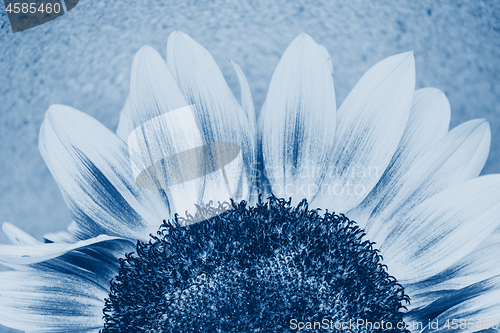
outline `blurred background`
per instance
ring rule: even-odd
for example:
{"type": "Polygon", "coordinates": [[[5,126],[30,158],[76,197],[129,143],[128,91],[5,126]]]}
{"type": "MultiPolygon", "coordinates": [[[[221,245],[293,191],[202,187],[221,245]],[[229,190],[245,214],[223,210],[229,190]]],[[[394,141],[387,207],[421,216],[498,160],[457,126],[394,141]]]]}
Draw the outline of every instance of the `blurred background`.
{"type": "MultiPolygon", "coordinates": [[[[500,173],[500,15],[500,1],[459,0],[435,1],[331,1],[239,1],[81,0],[75,8],[58,19],[34,28],[12,34],[4,6],[0,6],[0,223],[10,222],[40,239],[44,233],[62,230],[71,220],[61,195],[38,150],[38,132],[49,104],[65,104],[90,114],[112,130],[116,129],[119,114],[129,90],[130,69],[134,55],[141,46],[148,44],[165,56],[168,35],[176,29],[187,33],[206,48],[215,58],[234,93],[239,99],[239,89],[236,76],[228,60],[234,60],[246,74],[258,111],[264,101],[272,73],[287,45],[301,32],[305,32],[330,51],[333,62],[335,87],[338,107],[367,69],[385,57],[414,49],[416,62],[417,88],[432,86],[441,89],[447,96],[452,107],[451,128],[476,117],[489,120],[492,132],[491,153],[482,174],[500,173]]],[[[0,243],[8,243],[7,239],[1,232],[0,243]]],[[[0,332],[18,332],[1,327],[0,332]]]]}

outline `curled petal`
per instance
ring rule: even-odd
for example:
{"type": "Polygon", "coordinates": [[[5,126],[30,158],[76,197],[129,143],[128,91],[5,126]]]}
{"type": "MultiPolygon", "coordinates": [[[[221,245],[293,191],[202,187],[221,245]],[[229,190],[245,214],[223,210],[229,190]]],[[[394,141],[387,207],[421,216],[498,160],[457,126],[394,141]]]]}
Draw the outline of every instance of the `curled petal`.
{"type": "Polygon", "coordinates": [[[42,243],[38,241],[30,235],[13,225],[9,223],[4,223],[2,226],[3,231],[9,239],[14,245],[30,245],[39,244],[42,243]]]}
{"type": "Polygon", "coordinates": [[[231,63],[237,75],[240,86],[241,94],[241,102],[242,106],[246,113],[251,133],[254,138],[254,143],[256,139],[256,121],[255,110],[253,101],[249,85],[243,72],[239,66],[235,62],[231,61],[231,63]]]}
{"type": "Polygon", "coordinates": [[[63,243],[38,244],[26,245],[0,245],[0,263],[10,267],[14,267],[20,265],[26,265],[38,263],[60,256],[70,251],[103,242],[118,239],[118,238],[105,235],[100,235],[100,236],[86,240],[77,242],[73,244],[63,243]]]}

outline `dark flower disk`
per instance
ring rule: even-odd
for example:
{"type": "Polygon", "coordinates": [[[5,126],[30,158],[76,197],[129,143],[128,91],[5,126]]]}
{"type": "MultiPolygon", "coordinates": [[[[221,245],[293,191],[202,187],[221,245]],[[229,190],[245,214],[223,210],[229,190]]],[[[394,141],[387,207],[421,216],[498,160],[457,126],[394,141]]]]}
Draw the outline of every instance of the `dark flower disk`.
{"type": "Polygon", "coordinates": [[[364,232],[345,216],[328,213],[321,215],[315,210],[309,210],[305,199],[296,207],[291,207],[290,201],[271,197],[264,203],[261,199],[255,207],[250,207],[244,202],[233,205],[232,209],[208,220],[180,228],[178,217],[174,226],[164,221],[157,235],[147,243],[138,242],[136,252],[122,259],[119,274],[111,283],[111,291],[104,310],[105,322],[103,333],[123,332],[294,332],[290,323],[293,318],[298,322],[319,322],[325,319],[332,323],[360,319],[372,322],[392,322],[393,329],[368,329],[364,326],[347,332],[368,332],[372,331],[401,332],[395,324],[403,321],[404,305],[409,300],[401,285],[387,273],[380,256],[371,242],[362,239],[364,232]]]}

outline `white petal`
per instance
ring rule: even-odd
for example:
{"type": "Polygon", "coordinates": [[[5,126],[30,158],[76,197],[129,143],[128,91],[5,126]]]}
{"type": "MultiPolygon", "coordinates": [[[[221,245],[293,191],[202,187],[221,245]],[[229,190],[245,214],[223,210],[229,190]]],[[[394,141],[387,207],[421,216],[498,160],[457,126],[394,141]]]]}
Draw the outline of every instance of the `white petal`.
{"type": "Polygon", "coordinates": [[[17,265],[16,269],[21,270],[34,270],[42,272],[51,272],[62,273],[83,278],[93,282],[109,292],[110,281],[117,276],[120,268],[119,258],[123,258],[128,253],[136,252],[136,242],[128,241],[121,239],[108,241],[97,242],[90,245],[77,248],[54,258],[25,266],[21,266],[17,265]]]}
{"type": "Polygon", "coordinates": [[[423,155],[434,144],[445,136],[449,129],[450,115],[450,106],[446,97],[440,90],[433,88],[426,88],[415,91],[413,103],[407,125],[400,143],[388,167],[375,187],[369,194],[363,202],[347,214],[350,218],[356,220],[361,227],[364,227],[363,222],[366,222],[375,206],[382,200],[395,185],[395,184],[417,159],[423,155]]]}
{"type": "Polygon", "coordinates": [[[69,107],[58,105],[52,105],[46,114],[40,133],[39,147],[43,157],[49,169],[57,182],[72,213],[74,221],[86,232],[93,235],[104,234],[123,236],[133,239],[147,239],[150,232],[156,232],[164,219],[169,217],[166,200],[155,192],[145,192],[135,185],[126,144],[96,120],[85,114],[69,107]]]}
{"type": "Polygon", "coordinates": [[[128,96],[124,106],[123,107],[120,114],[119,121],[116,131],[117,136],[123,140],[125,143],[127,140],[128,136],[133,129],[131,126],[132,122],[130,118],[130,96],[128,96]]]}
{"type": "Polygon", "coordinates": [[[149,120],[170,111],[184,107],[189,105],[179,89],[175,80],[162,57],[156,50],[146,45],[141,48],[134,57],[132,67],[130,91],[130,117],[133,125],[132,129],[137,127],[149,120]]]}
{"type": "Polygon", "coordinates": [[[118,238],[105,235],[100,235],[100,236],[72,244],[66,243],[32,244],[34,245],[0,245],[0,263],[10,267],[21,265],[27,265],[37,263],[60,256],[70,251],[92,245],[98,243],[118,239],[118,238]]]}
{"type": "Polygon", "coordinates": [[[500,234],[492,234],[479,244],[473,251],[439,274],[427,280],[410,287],[405,287],[406,292],[419,292],[419,293],[461,289],[478,282],[500,275],[500,256],[497,255],[500,253],[500,234]]]}
{"type": "MultiPolygon", "coordinates": [[[[229,142],[238,145],[241,149],[247,177],[241,181],[247,184],[243,186],[248,188],[248,183],[252,181],[253,172],[251,169],[254,163],[254,142],[247,116],[241,106],[236,100],[226,82],[212,56],[200,45],[187,35],[176,31],[169,36],[167,47],[167,64],[177,82],[180,89],[189,104],[194,107],[197,119],[206,143],[217,142],[229,142]]],[[[245,198],[236,198],[237,201],[245,198]]]]}
{"type": "Polygon", "coordinates": [[[108,296],[106,291],[88,280],[64,274],[35,272],[12,272],[0,272],[0,324],[17,329],[29,332],[79,332],[96,331],[103,327],[102,312],[104,305],[104,298],[108,296]]]}
{"type": "Polygon", "coordinates": [[[338,212],[347,212],[363,201],[378,181],[389,164],[401,140],[408,118],[412,103],[415,81],[415,74],[413,52],[388,57],[371,68],[359,81],[338,110],[335,137],[335,144],[329,169],[321,188],[313,202],[313,206],[338,212]]]}
{"type": "Polygon", "coordinates": [[[235,62],[231,61],[231,63],[237,75],[240,87],[241,93],[241,104],[243,108],[246,113],[251,132],[255,141],[256,131],[256,125],[255,110],[253,101],[249,85],[243,72],[239,66],[235,62]]]}
{"type": "Polygon", "coordinates": [[[468,332],[475,332],[495,328],[494,331],[500,326],[500,289],[497,285],[497,289],[487,289],[479,295],[458,304],[440,314],[434,321],[438,321],[439,325],[439,329],[427,329],[423,332],[464,332],[464,326],[468,332]],[[449,320],[449,326],[445,328],[446,320],[449,320]],[[452,324],[457,323],[457,325],[452,324]]]}
{"type": "Polygon", "coordinates": [[[91,236],[89,237],[80,238],[82,231],[74,221],[68,226],[68,230],[63,230],[58,232],[52,233],[48,233],[43,236],[45,243],[75,243],[80,240],[91,238],[91,236]],[[75,230],[77,232],[70,232],[69,230],[70,228],[75,230]]]}
{"type": "Polygon", "coordinates": [[[59,232],[53,233],[48,233],[43,236],[45,243],[75,243],[81,240],[86,240],[90,238],[94,237],[94,235],[86,232],[86,231],[80,228],[76,222],[72,221],[69,225],[67,229],[59,232]]]}
{"type": "Polygon", "coordinates": [[[286,198],[291,197],[295,204],[306,198],[310,200],[315,196],[328,165],[335,138],[336,105],[333,79],[323,51],[308,34],[301,34],[292,42],[283,55],[273,75],[265,103],[260,114],[259,124],[265,173],[270,183],[272,191],[275,195],[286,198]]]}
{"type": "Polygon", "coordinates": [[[333,74],[333,65],[331,57],[327,49],[322,45],[318,45],[326,61],[331,74],[333,74]]]}
{"type": "Polygon", "coordinates": [[[472,120],[455,128],[412,164],[407,171],[402,173],[392,182],[392,186],[386,193],[372,213],[367,224],[367,233],[370,239],[378,243],[382,243],[386,236],[390,233],[392,229],[400,225],[400,219],[408,210],[437,193],[449,187],[478,176],[485,163],[489,151],[491,134],[488,123],[483,120],[472,120]]]}
{"type": "MultiPolygon", "coordinates": [[[[435,292],[429,292],[415,295],[411,295],[411,302],[409,310],[404,319],[408,322],[418,322],[423,323],[424,328],[433,321],[432,330],[452,329],[453,323],[459,321],[456,317],[447,318],[441,315],[449,310],[462,305],[466,302],[479,296],[490,294],[499,288],[500,284],[500,275],[495,277],[481,281],[465,288],[454,290],[443,290],[435,292]],[[448,320],[448,326],[445,325],[448,320]],[[436,326],[438,321],[439,327],[436,326]],[[440,318],[436,321],[436,317],[440,318]]],[[[411,331],[417,331],[412,329],[411,331]]]]}
{"type": "MultiPolygon", "coordinates": [[[[245,76],[243,72],[239,66],[235,62],[231,61],[231,63],[237,75],[240,87],[241,93],[241,104],[246,113],[250,130],[250,134],[254,143],[258,142],[257,141],[257,137],[256,120],[255,110],[250,88],[245,76]]],[[[258,199],[258,187],[253,185],[250,191],[250,195],[249,202],[256,202],[258,199]]],[[[256,163],[250,167],[248,172],[251,178],[256,180],[257,176],[258,169],[256,163]]],[[[255,155],[256,151],[255,146],[253,150],[254,155],[251,160],[255,161],[256,159],[255,155]]],[[[253,181],[250,183],[255,185],[253,181]]]]}
{"type": "Polygon", "coordinates": [[[169,195],[169,203],[171,211],[182,215],[186,210],[193,215],[196,211],[196,205],[204,205],[210,202],[229,202],[231,198],[239,198],[248,194],[248,188],[242,188],[241,181],[245,176],[241,151],[237,145],[229,143],[212,143],[205,145],[198,129],[192,107],[187,106],[158,116],[142,124],[129,135],[128,142],[134,176],[138,185],[146,189],[160,189],[169,195]]]}
{"type": "Polygon", "coordinates": [[[127,143],[128,134],[143,123],[169,111],[181,108],[188,105],[188,104],[179,89],[176,82],[161,55],[155,50],[145,44],[136,54],[133,61],[131,75],[130,93],[121,112],[118,126],[116,131],[118,136],[127,143]]]}
{"type": "Polygon", "coordinates": [[[9,239],[14,245],[28,245],[41,244],[41,242],[37,240],[30,235],[13,225],[9,223],[4,223],[2,226],[3,231],[9,239]]]}
{"type": "Polygon", "coordinates": [[[473,179],[449,188],[426,200],[411,210],[407,214],[400,217],[400,223],[382,243],[380,249],[389,268],[390,273],[403,283],[411,283],[421,281],[441,272],[469,253],[483,241],[499,224],[498,215],[500,211],[500,175],[489,175],[473,179]]]}

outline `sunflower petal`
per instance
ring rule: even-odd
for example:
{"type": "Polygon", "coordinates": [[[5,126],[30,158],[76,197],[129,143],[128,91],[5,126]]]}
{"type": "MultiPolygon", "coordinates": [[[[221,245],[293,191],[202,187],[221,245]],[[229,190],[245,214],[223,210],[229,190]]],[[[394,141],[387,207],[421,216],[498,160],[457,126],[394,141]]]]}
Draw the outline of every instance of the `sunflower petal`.
{"type": "Polygon", "coordinates": [[[80,240],[84,240],[93,237],[90,235],[86,235],[83,232],[73,220],[66,230],[58,231],[60,232],[50,233],[44,234],[43,238],[45,243],[75,243],[80,240]]]}
{"type": "Polygon", "coordinates": [[[426,88],[415,91],[413,103],[406,128],[400,143],[388,167],[375,187],[369,194],[364,201],[349,213],[350,218],[353,218],[362,228],[369,217],[374,208],[375,208],[395,185],[395,184],[417,159],[423,155],[430,147],[445,136],[449,129],[450,115],[450,106],[446,97],[440,90],[433,88],[426,88]]]}
{"type": "Polygon", "coordinates": [[[399,217],[404,215],[410,209],[430,197],[449,187],[478,176],[485,163],[489,151],[491,134],[488,123],[483,120],[472,120],[457,127],[451,131],[420,158],[411,165],[407,171],[403,173],[393,182],[392,187],[381,200],[370,216],[367,226],[367,233],[373,241],[381,243],[390,231],[400,223],[399,217]]]}
{"type": "MultiPolygon", "coordinates": [[[[243,72],[239,66],[235,62],[231,61],[231,63],[237,75],[240,87],[241,93],[241,104],[246,113],[249,125],[250,130],[250,134],[254,145],[257,143],[257,139],[256,118],[255,109],[250,88],[245,76],[243,72]]],[[[253,164],[255,165],[250,166],[248,173],[250,178],[256,180],[258,170],[257,165],[253,164]]],[[[252,202],[256,201],[258,196],[258,190],[257,186],[253,186],[250,191],[250,196],[249,201],[252,202]]],[[[256,162],[256,150],[254,146],[252,150],[253,155],[252,160],[256,162]]],[[[255,183],[252,180],[251,184],[255,183]]]]}
{"type": "Polygon", "coordinates": [[[9,223],[3,223],[2,227],[3,231],[5,234],[14,245],[28,245],[41,244],[41,243],[30,235],[13,225],[9,223]]]}
{"type": "Polygon", "coordinates": [[[50,233],[44,234],[43,238],[45,243],[75,243],[81,240],[86,240],[90,238],[94,237],[94,235],[88,233],[84,230],[80,228],[76,222],[72,221],[69,225],[67,229],[59,232],[54,233],[50,233]]]}
{"type": "Polygon", "coordinates": [[[133,129],[131,127],[132,122],[130,118],[130,96],[128,96],[126,100],[125,104],[120,112],[119,121],[116,131],[117,136],[125,142],[127,142],[127,140],[128,136],[133,129]]]}
{"type": "Polygon", "coordinates": [[[0,324],[17,329],[29,332],[82,332],[97,331],[103,326],[102,311],[104,304],[104,298],[108,296],[105,290],[88,280],[64,274],[31,271],[21,272],[10,271],[0,273],[0,318],[0,324]]]}
{"type": "Polygon", "coordinates": [[[192,107],[187,106],[167,113],[149,120],[137,128],[129,135],[128,145],[132,159],[132,167],[137,184],[145,189],[163,191],[169,197],[169,206],[172,212],[182,214],[187,211],[192,215],[196,210],[196,205],[205,205],[211,201],[216,203],[244,197],[248,190],[240,181],[245,177],[243,161],[239,146],[229,143],[212,143],[206,146],[198,129],[192,107]]]}
{"type": "Polygon", "coordinates": [[[118,136],[124,141],[127,142],[128,135],[137,127],[143,123],[169,111],[181,108],[188,105],[171,73],[161,55],[155,50],[145,44],[135,55],[132,66],[131,77],[130,93],[121,112],[118,126],[116,131],[118,136]]]}
{"type": "MultiPolygon", "coordinates": [[[[226,142],[236,144],[241,148],[245,169],[245,176],[238,183],[244,183],[243,187],[248,187],[248,183],[252,181],[252,172],[250,166],[254,165],[254,143],[247,116],[242,108],[233,95],[217,65],[209,52],[184,33],[175,31],[169,37],[167,47],[167,64],[186,100],[194,107],[196,117],[206,143],[219,142],[226,142]]],[[[237,200],[245,199],[248,193],[242,193],[241,197],[233,198],[237,200]]]]}
{"type": "MultiPolygon", "coordinates": [[[[436,317],[448,310],[467,301],[479,296],[484,295],[498,289],[500,280],[500,275],[486,280],[484,280],[464,288],[456,290],[448,290],[412,295],[412,301],[409,308],[409,311],[405,317],[405,322],[414,321],[423,323],[424,329],[429,329],[424,326],[429,324],[431,320],[434,322],[432,329],[437,329],[435,322],[436,317]],[[419,305],[416,307],[413,305],[419,305]]],[[[446,318],[441,317],[438,321],[440,321],[440,327],[445,328],[452,328],[453,318],[446,318]],[[449,327],[444,326],[448,319],[449,319],[449,327]]],[[[413,328],[412,331],[418,331],[413,328]]]]}
{"type": "Polygon", "coordinates": [[[260,114],[259,125],[261,132],[261,142],[265,173],[270,183],[272,191],[275,195],[283,197],[292,197],[292,202],[298,203],[303,199],[312,199],[315,195],[328,164],[335,139],[336,106],[333,80],[328,63],[325,59],[324,51],[306,34],[301,34],[291,43],[283,55],[272,77],[266,101],[260,114]]]}
{"type": "Polygon", "coordinates": [[[246,113],[251,132],[254,137],[254,142],[256,139],[256,121],[255,110],[253,101],[249,85],[243,72],[239,66],[235,62],[231,61],[231,63],[237,75],[240,87],[241,93],[241,104],[246,113]]]}
{"type": "Polygon", "coordinates": [[[331,154],[332,158],[328,172],[315,199],[312,204],[316,207],[326,208],[339,212],[347,212],[362,202],[378,181],[388,166],[399,144],[406,126],[412,104],[415,82],[415,74],[413,52],[388,57],[371,68],[359,81],[338,110],[335,137],[335,146],[331,154]]]}
{"type": "Polygon", "coordinates": [[[100,235],[100,236],[86,240],[77,242],[73,244],[65,243],[34,244],[30,245],[0,245],[0,263],[10,267],[20,265],[27,265],[37,263],[54,258],[73,250],[78,249],[99,243],[112,240],[118,239],[118,238],[105,235],[100,235]]]}
{"type": "Polygon", "coordinates": [[[155,232],[164,218],[169,217],[166,201],[155,192],[147,193],[136,186],[132,173],[126,144],[96,120],[85,114],[69,107],[58,105],[52,105],[47,112],[40,133],[39,147],[43,158],[61,190],[75,222],[87,233],[94,235],[105,234],[122,236],[134,239],[147,239],[150,232],[155,232]]]}
{"type": "Polygon", "coordinates": [[[498,254],[500,250],[500,234],[493,234],[489,236],[476,248],[470,253],[442,272],[434,276],[427,280],[415,284],[409,288],[405,286],[405,290],[410,293],[415,292],[423,293],[430,292],[434,292],[446,290],[457,290],[468,286],[491,278],[500,274],[500,258],[498,254]]]}
{"type": "Polygon", "coordinates": [[[483,293],[477,296],[460,303],[448,309],[439,315],[434,321],[441,323],[437,329],[427,328],[422,332],[463,332],[465,328],[468,332],[472,332],[492,330],[496,330],[500,322],[500,288],[491,290],[487,290],[483,293]],[[449,320],[449,327],[445,327],[446,320],[449,320]]]}
{"type": "Polygon", "coordinates": [[[21,267],[15,267],[19,270],[34,270],[42,272],[52,272],[66,274],[83,278],[93,282],[100,286],[105,290],[109,290],[110,286],[110,281],[118,275],[120,265],[119,258],[123,258],[125,254],[134,252],[136,248],[135,242],[120,239],[101,242],[99,242],[70,251],[51,259],[21,267]]]}
{"type": "Polygon", "coordinates": [[[137,53],[134,58],[132,66],[130,93],[130,116],[134,129],[147,121],[165,113],[174,110],[187,106],[188,104],[178,87],[176,82],[165,62],[159,53],[145,44],[137,53]]]}
{"type": "Polygon", "coordinates": [[[481,243],[499,225],[498,216],[500,212],[500,175],[489,175],[470,180],[449,188],[426,200],[401,217],[399,225],[394,229],[379,247],[392,274],[404,283],[413,283],[424,280],[441,272],[469,253],[481,243]]]}

